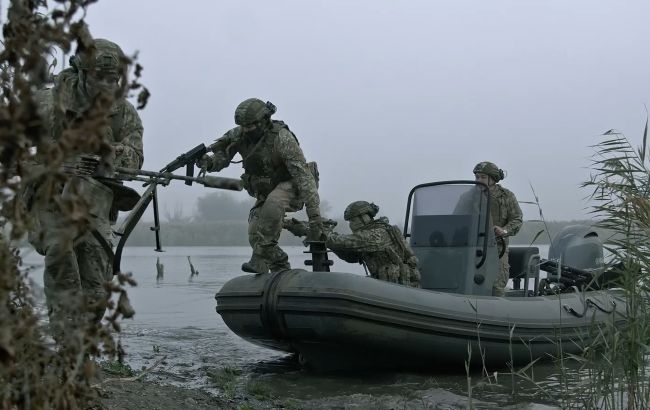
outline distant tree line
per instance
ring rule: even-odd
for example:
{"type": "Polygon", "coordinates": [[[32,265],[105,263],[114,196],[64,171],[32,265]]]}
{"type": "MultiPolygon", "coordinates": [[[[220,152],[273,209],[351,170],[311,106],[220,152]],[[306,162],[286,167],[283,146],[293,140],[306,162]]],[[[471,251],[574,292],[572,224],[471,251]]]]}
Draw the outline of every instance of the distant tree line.
{"type": "MultiPolygon", "coordinates": [[[[228,193],[216,192],[200,197],[197,201],[197,210],[195,216],[183,216],[179,210],[163,215],[165,220],[161,223],[161,239],[164,246],[248,246],[247,225],[249,210],[254,205],[254,200],[249,198],[238,200],[228,193]]],[[[536,221],[526,221],[517,235],[512,238],[511,243],[516,245],[549,244],[551,239],[563,228],[570,225],[593,225],[595,221],[585,220],[573,220],[569,221],[548,221],[544,223],[536,221]]],[[[153,232],[149,228],[154,224],[151,222],[141,222],[131,234],[128,241],[129,246],[151,246],[155,245],[153,232]]],[[[286,245],[302,245],[302,239],[296,237],[284,230],[280,239],[280,243],[286,245]]],[[[336,231],[343,233],[350,232],[347,222],[343,221],[343,217],[338,217],[336,231]]],[[[307,220],[304,210],[290,216],[303,220],[307,220]]],[[[596,229],[603,241],[607,239],[608,233],[601,229],[596,229]]],[[[323,201],[323,214],[326,215],[331,208],[326,201],[323,201]]]]}
{"type": "MultiPolygon", "coordinates": [[[[163,211],[161,226],[161,240],[164,246],[243,246],[248,245],[248,221],[249,213],[255,202],[251,197],[240,200],[225,192],[214,192],[198,198],[195,216],[184,216],[181,209],[175,209],[171,212],[163,211]]],[[[145,221],[138,224],[129,237],[127,244],[131,246],[147,246],[155,244],[154,235],[150,228],[154,223],[145,221]]],[[[284,230],[280,239],[280,243],[286,245],[302,245],[302,239],[296,237],[284,230]]],[[[324,199],[321,203],[321,211],[324,216],[332,209],[324,199]]],[[[307,220],[306,212],[302,210],[289,216],[302,220],[307,220]]],[[[349,232],[347,224],[339,221],[340,232],[349,232]]]]}

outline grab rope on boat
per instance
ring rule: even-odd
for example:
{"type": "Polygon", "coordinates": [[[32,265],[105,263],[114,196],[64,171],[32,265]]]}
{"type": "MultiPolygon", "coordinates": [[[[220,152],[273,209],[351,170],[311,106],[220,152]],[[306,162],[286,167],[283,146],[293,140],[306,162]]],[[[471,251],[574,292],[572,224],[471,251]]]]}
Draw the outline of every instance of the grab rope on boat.
{"type": "Polygon", "coordinates": [[[611,306],[612,304],[612,308],[613,309],[607,310],[603,307],[600,306],[592,300],[590,299],[586,299],[588,300],[586,301],[599,310],[604,313],[609,314],[613,313],[616,309],[616,305],[615,301],[610,301],[611,306]]]}
{"type": "Polygon", "coordinates": [[[608,310],[601,306],[592,299],[588,297],[583,303],[584,309],[582,313],[577,312],[576,310],[571,307],[567,305],[563,305],[563,307],[567,313],[573,314],[575,316],[580,318],[584,317],[589,307],[592,307],[606,314],[611,314],[615,311],[616,305],[615,301],[608,302],[612,305],[612,310],[608,310]]]}

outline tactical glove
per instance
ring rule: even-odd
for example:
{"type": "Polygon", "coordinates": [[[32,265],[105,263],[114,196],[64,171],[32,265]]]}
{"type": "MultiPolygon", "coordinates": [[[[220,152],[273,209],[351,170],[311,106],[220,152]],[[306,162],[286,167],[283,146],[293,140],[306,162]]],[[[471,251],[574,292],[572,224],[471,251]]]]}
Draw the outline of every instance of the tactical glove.
{"type": "Polygon", "coordinates": [[[213,165],[213,157],[208,154],[204,154],[203,156],[196,161],[196,165],[203,170],[205,170],[209,171],[212,169],[213,165]]]}
{"type": "Polygon", "coordinates": [[[116,156],[118,156],[122,154],[123,153],[125,149],[125,145],[120,143],[115,143],[117,144],[113,144],[112,147],[116,156]]]}
{"type": "Polygon", "coordinates": [[[324,241],[323,228],[323,223],[320,217],[319,218],[315,218],[309,221],[309,230],[307,238],[307,241],[324,241]]]}
{"type": "Polygon", "coordinates": [[[323,222],[323,233],[325,237],[329,236],[337,225],[337,221],[330,219],[324,219],[323,222]]]}
{"type": "Polygon", "coordinates": [[[297,220],[295,217],[290,219],[284,219],[283,224],[283,228],[287,230],[296,236],[300,237],[307,236],[308,232],[308,225],[306,222],[297,220]]]}

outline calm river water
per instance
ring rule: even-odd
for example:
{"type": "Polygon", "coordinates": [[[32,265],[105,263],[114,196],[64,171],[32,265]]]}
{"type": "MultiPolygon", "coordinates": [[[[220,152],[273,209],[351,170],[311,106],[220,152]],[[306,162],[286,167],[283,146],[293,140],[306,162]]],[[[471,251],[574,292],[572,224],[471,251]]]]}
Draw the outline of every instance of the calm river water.
{"type": "MultiPolygon", "coordinates": [[[[374,408],[379,409],[400,408],[469,409],[468,381],[463,368],[456,374],[444,374],[432,369],[430,373],[354,373],[321,375],[302,371],[291,356],[255,346],[239,338],[229,330],[216,312],[214,295],[228,279],[242,274],[239,266],[251,256],[249,247],[168,247],[164,253],[158,253],[147,247],[130,247],[125,249],[122,270],[132,272],[139,285],[128,291],[136,312],[135,319],[123,321],[121,340],[127,352],[127,362],[136,370],[151,365],[165,355],[165,360],[147,375],[148,379],[195,388],[202,388],[220,395],[224,393],[209,376],[224,369],[234,370],[241,383],[254,380],[264,384],[274,396],[299,400],[310,408],[374,408]],[[164,265],[164,279],[156,282],[156,258],[164,265]],[[191,280],[188,256],[200,275],[191,280]]],[[[534,367],[535,383],[503,373],[491,374],[471,374],[473,408],[551,409],[558,405],[561,392],[557,368],[550,362],[534,367]]],[[[42,286],[42,257],[28,250],[23,254],[25,263],[34,267],[32,276],[37,286],[42,286]]],[[[304,247],[285,247],[293,267],[304,267],[304,247]]],[[[351,265],[334,258],[336,270],[364,274],[361,265],[351,265]]]]}

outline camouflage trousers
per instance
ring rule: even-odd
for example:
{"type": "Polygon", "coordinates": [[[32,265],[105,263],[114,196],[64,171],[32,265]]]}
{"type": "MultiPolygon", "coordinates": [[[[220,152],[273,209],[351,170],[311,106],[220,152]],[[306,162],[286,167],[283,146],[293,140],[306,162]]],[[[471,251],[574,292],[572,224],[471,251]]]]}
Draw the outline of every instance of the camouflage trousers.
{"type": "Polygon", "coordinates": [[[410,286],[419,288],[420,286],[420,282],[421,276],[419,270],[416,268],[411,267],[407,265],[405,265],[406,271],[406,275],[403,275],[408,278],[408,282],[404,283],[410,286]]]}
{"type": "Polygon", "coordinates": [[[508,247],[507,246],[503,255],[499,261],[499,271],[496,279],[493,286],[492,295],[495,296],[504,296],[505,292],[505,288],[509,279],[509,272],[510,266],[508,261],[508,257],[509,253],[508,247]]]}
{"type": "Polygon", "coordinates": [[[112,261],[108,254],[95,238],[91,234],[87,234],[77,241],[50,245],[46,250],[44,276],[44,287],[51,327],[57,341],[63,338],[65,331],[72,327],[82,326],[89,323],[98,323],[104,315],[109,294],[104,284],[112,280],[112,261]]]}
{"type": "Polygon", "coordinates": [[[394,283],[399,283],[403,284],[404,279],[399,265],[391,264],[386,264],[376,269],[376,273],[375,275],[372,269],[370,272],[370,276],[377,279],[394,283]]]}
{"type": "Polygon", "coordinates": [[[96,184],[93,198],[95,201],[86,218],[72,221],[52,202],[36,206],[33,211],[37,220],[35,231],[30,233],[30,242],[40,253],[44,254],[44,289],[52,333],[56,341],[62,344],[74,328],[98,323],[104,315],[109,294],[105,284],[113,279],[112,266],[110,232],[110,223],[108,219],[108,206],[113,196],[109,189],[96,184]],[[101,237],[101,242],[95,235],[101,237]]]}
{"type": "Polygon", "coordinates": [[[257,272],[275,272],[290,269],[288,258],[287,254],[277,245],[283,226],[284,217],[286,212],[294,212],[302,208],[302,203],[299,199],[297,190],[291,181],[286,181],[278,184],[266,198],[259,199],[250,212],[249,217],[248,238],[253,251],[250,263],[257,268],[257,272]]]}

